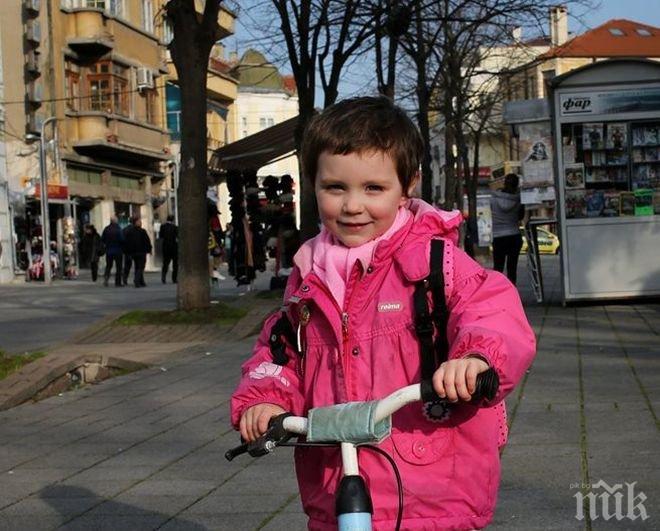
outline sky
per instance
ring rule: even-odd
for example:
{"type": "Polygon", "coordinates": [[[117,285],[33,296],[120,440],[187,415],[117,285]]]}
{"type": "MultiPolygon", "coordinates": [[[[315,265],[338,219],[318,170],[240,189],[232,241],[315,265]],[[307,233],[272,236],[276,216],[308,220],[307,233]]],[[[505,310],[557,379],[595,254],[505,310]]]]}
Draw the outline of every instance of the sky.
{"type": "MultiPolygon", "coordinates": [[[[660,28],[660,0],[592,0],[598,7],[586,11],[578,6],[569,6],[569,31],[576,35],[598,26],[611,19],[628,19],[660,28]]],[[[260,35],[253,29],[258,22],[253,15],[254,11],[249,9],[243,9],[235,25],[236,33],[226,41],[228,51],[237,51],[239,56],[249,47],[254,47],[265,53],[266,57],[277,65],[282,73],[290,73],[290,68],[286,57],[275,58],[269,55],[268,50],[261,46],[259,40],[260,35]]],[[[365,93],[371,86],[375,86],[375,72],[365,75],[365,68],[358,68],[344,74],[340,88],[340,98],[348,97],[365,93]]],[[[316,104],[321,105],[322,96],[320,86],[317,90],[316,104]]],[[[537,35],[523,35],[523,39],[535,37],[537,35]]],[[[557,0],[558,5],[562,0],[557,0]]]]}

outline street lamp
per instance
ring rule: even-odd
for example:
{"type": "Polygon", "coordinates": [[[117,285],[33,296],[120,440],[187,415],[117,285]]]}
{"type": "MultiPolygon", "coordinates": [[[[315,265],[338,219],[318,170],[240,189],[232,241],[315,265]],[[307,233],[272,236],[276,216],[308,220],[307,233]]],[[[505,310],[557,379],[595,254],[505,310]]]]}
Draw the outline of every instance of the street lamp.
{"type": "MultiPolygon", "coordinates": [[[[40,182],[40,193],[42,228],[42,261],[44,269],[44,283],[49,284],[52,280],[52,274],[50,256],[50,228],[48,202],[48,190],[46,160],[45,129],[49,123],[55,123],[57,118],[53,116],[48,118],[42,123],[40,134],[30,134],[26,135],[26,140],[39,140],[40,182]]],[[[56,146],[58,140],[57,127],[55,127],[53,137],[56,146]]]]}

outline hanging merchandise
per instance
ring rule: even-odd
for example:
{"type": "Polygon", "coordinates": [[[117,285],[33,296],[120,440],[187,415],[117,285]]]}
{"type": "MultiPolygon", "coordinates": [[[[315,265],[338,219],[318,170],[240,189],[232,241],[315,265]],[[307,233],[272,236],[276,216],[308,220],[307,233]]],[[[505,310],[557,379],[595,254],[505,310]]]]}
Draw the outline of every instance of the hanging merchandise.
{"type": "Polygon", "coordinates": [[[229,272],[236,279],[237,285],[249,285],[255,277],[253,264],[251,262],[251,251],[249,251],[249,245],[247,236],[246,223],[245,199],[242,174],[237,170],[231,170],[227,172],[227,185],[230,196],[229,205],[233,230],[231,261],[229,264],[229,272]]]}
{"type": "Polygon", "coordinates": [[[65,217],[63,220],[63,256],[64,278],[69,279],[76,279],[78,276],[78,268],[76,248],[77,249],[75,230],[75,223],[73,217],[65,217]]]}
{"type": "Polygon", "coordinates": [[[247,170],[243,174],[245,184],[246,202],[246,206],[249,222],[248,226],[251,233],[251,243],[250,250],[252,258],[252,265],[255,269],[263,272],[266,268],[266,261],[265,248],[263,236],[263,218],[261,210],[261,202],[259,196],[260,189],[258,185],[258,181],[256,171],[252,170],[247,170]]]}

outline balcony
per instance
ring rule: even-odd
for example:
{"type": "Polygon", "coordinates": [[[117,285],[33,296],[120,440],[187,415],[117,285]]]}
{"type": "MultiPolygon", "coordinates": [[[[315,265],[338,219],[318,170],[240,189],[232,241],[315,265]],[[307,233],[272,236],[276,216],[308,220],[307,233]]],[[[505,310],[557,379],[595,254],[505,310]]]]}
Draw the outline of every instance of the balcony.
{"type": "Polygon", "coordinates": [[[108,24],[108,20],[101,10],[95,9],[78,9],[67,14],[67,43],[70,48],[77,52],[82,54],[101,55],[111,50],[115,47],[114,36],[108,24]]]}
{"type": "Polygon", "coordinates": [[[168,136],[166,132],[154,126],[137,122],[117,115],[108,115],[102,112],[94,111],[84,111],[76,113],[72,113],[67,116],[67,142],[77,153],[91,157],[117,161],[126,164],[141,166],[147,166],[170,158],[167,147],[168,143],[168,136]]]}
{"type": "MultiPolygon", "coordinates": [[[[237,97],[237,88],[239,83],[237,79],[227,74],[219,72],[212,68],[209,68],[207,79],[207,98],[214,99],[229,103],[233,102],[237,97]]],[[[174,63],[170,62],[168,65],[168,79],[178,85],[178,75],[174,63]]]]}

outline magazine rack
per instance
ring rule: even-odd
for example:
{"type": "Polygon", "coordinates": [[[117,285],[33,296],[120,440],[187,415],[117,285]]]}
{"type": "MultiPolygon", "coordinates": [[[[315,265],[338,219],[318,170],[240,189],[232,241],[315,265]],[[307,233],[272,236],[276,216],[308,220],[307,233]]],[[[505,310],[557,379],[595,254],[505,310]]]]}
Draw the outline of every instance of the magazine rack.
{"type": "Polygon", "coordinates": [[[561,257],[563,302],[596,299],[610,299],[660,295],[660,127],[660,63],[644,60],[627,59],[597,62],[553,79],[551,83],[551,94],[556,186],[558,192],[557,215],[561,231],[561,257]]]}

